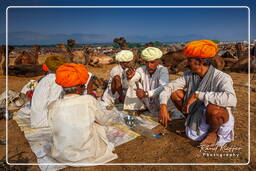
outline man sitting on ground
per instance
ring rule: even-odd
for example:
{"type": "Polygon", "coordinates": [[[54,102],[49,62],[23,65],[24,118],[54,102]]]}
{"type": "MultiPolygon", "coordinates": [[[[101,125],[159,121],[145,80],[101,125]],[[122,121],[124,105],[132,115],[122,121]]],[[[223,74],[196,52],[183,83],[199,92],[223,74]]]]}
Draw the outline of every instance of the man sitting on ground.
{"type": "Polygon", "coordinates": [[[99,105],[98,101],[90,95],[82,95],[85,89],[85,85],[89,77],[87,69],[82,64],[66,63],[59,67],[56,73],[56,83],[63,87],[64,95],[62,99],[59,99],[53,102],[49,106],[49,111],[48,116],[49,124],[53,134],[53,143],[51,151],[52,157],[60,162],[67,163],[104,163],[117,158],[117,155],[113,154],[114,147],[108,140],[103,126],[107,120],[104,116],[104,114],[99,105]]]}
{"type": "Polygon", "coordinates": [[[118,65],[113,68],[112,69],[110,73],[110,77],[107,89],[105,91],[102,97],[102,100],[108,104],[123,103],[124,103],[125,94],[128,87],[127,82],[126,69],[132,67],[133,53],[132,51],[126,50],[122,50],[116,54],[116,60],[118,63],[118,65]]]}
{"type": "Polygon", "coordinates": [[[57,68],[61,65],[65,63],[65,59],[63,57],[57,56],[51,56],[47,58],[45,62],[44,69],[45,71],[49,70],[48,71],[47,75],[40,80],[37,86],[36,86],[32,96],[31,107],[31,127],[33,128],[44,127],[48,127],[47,115],[48,111],[47,106],[53,101],[59,98],[61,94],[62,90],[62,87],[56,84],[55,81],[56,77],[55,76],[55,72],[57,68]]]}
{"type": "Polygon", "coordinates": [[[187,116],[186,123],[186,133],[189,138],[196,141],[202,141],[201,144],[212,146],[216,145],[221,146],[228,142],[232,141],[234,137],[234,118],[232,114],[231,108],[236,106],[237,101],[235,91],[234,91],[232,78],[227,74],[215,68],[211,65],[211,61],[218,51],[216,44],[209,40],[200,40],[188,43],[185,47],[184,52],[188,59],[188,63],[190,68],[190,72],[185,72],[183,76],[169,83],[161,94],[161,108],[160,115],[162,124],[167,125],[168,121],[170,117],[166,105],[169,98],[173,101],[177,108],[187,116]]]}
{"type": "MultiPolygon", "coordinates": [[[[157,117],[160,109],[159,96],[159,95],[164,88],[165,85],[168,84],[169,80],[169,76],[168,69],[160,64],[160,58],[162,57],[162,53],[160,49],[153,47],[148,47],[142,51],[142,57],[146,64],[140,67],[135,71],[135,69],[131,68],[127,71],[127,75],[129,87],[130,89],[135,88],[136,94],[137,97],[133,98],[132,97],[130,101],[132,104],[134,100],[135,102],[135,98],[140,100],[143,104],[149,111],[151,116],[156,117],[157,117]]],[[[125,105],[130,105],[125,102],[125,105]]],[[[129,99],[128,94],[127,95],[127,99],[129,99]]],[[[132,105],[131,108],[133,107],[132,105]]]]}

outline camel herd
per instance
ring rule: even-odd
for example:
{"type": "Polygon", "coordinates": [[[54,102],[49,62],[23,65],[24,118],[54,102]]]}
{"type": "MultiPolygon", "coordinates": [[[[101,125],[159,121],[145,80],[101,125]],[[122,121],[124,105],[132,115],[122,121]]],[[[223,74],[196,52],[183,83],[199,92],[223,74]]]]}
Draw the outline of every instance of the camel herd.
{"type": "MultiPolygon", "coordinates": [[[[140,53],[142,49],[146,47],[152,46],[155,44],[152,42],[146,43],[143,47],[129,48],[128,44],[125,38],[121,37],[115,39],[112,41],[120,46],[117,49],[110,45],[107,47],[97,47],[90,45],[86,45],[81,48],[75,48],[76,44],[75,40],[67,40],[67,45],[63,44],[57,44],[56,47],[49,50],[46,53],[43,47],[42,49],[39,45],[34,45],[29,52],[23,49],[23,51],[9,55],[16,49],[12,46],[8,46],[8,56],[14,58],[14,62],[11,66],[8,59],[8,74],[18,76],[26,76],[30,77],[44,74],[42,70],[41,71],[42,64],[40,64],[38,59],[40,55],[56,55],[63,56],[69,62],[81,63],[82,64],[97,67],[110,64],[115,62],[114,57],[117,52],[123,49],[129,49],[133,51],[135,58],[135,63],[142,64],[143,62],[140,57],[140,53]]],[[[248,58],[248,48],[246,44],[240,43],[225,43],[219,44],[220,51],[214,58],[214,63],[215,67],[221,70],[235,72],[248,72],[248,61],[252,64],[250,69],[255,70],[255,66],[254,64],[256,60],[255,54],[252,53],[251,58],[248,58]]],[[[183,53],[183,49],[184,45],[180,44],[172,44],[159,47],[163,52],[162,63],[164,66],[168,67],[170,73],[177,73],[181,71],[185,71],[187,68],[187,60],[183,53]]],[[[5,75],[6,46],[0,46],[1,72],[2,75],[5,75]]],[[[255,46],[250,49],[255,52],[255,46]]]]}

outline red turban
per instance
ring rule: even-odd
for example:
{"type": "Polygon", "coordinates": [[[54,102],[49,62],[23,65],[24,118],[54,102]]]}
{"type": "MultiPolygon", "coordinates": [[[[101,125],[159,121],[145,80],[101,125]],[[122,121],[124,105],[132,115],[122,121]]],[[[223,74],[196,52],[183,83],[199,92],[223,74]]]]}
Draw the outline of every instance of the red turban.
{"type": "Polygon", "coordinates": [[[50,71],[49,70],[46,64],[43,64],[42,66],[42,70],[46,72],[50,71]]]}
{"type": "Polygon", "coordinates": [[[58,67],[58,68],[56,71],[56,83],[61,86],[66,88],[69,87],[73,87],[79,85],[85,84],[87,81],[89,77],[88,71],[87,70],[84,65],[80,64],[70,63],[66,63],[62,65],[58,67]]]}
{"type": "Polygon", "coordinates": [[[210,58],[215,56],[218,50],[218,48],[216,44],[210,40],[199,40],[190,42],[188,44],[187,43],[184,49],[184,54],[185,56],[193,58],[193,57],[200,58],[210,58]]]}

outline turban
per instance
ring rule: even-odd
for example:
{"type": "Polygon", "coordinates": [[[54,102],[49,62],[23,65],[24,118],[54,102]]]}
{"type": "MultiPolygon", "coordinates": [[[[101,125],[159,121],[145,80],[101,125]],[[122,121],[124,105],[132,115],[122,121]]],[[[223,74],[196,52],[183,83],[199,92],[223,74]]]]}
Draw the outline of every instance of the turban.
{"type": "Polygon", "coordinates": [[[184,55],[188,57],[206,58],[210,58],[215,56],[218,50],[218,49],[217,45],[213,42],[209,40],[199,40],[190,42],[188,44],[187,43],[184,49],[184,55]]]}
{"type": "Polygon", "coordinates": [[[161,50],[158,48],[153,47],[149,47],[145,49],[142,51],[142,58],[147,61],[151,61],[161,58],[163,54],[161,50]]]}
{"type": "Polygon", "coordinates": [[[49,70],[49,69],[46,64],[43,64],[42,66],[42,70],[46,72],[50,71],[49,70]]]}
{"type": "Polygon", "coordinates": [[[45,63],[46,65],[49,69],[49,70],[53,71],[57,71],[55,70],[61,65],[65,63],[65,58],[58,56],[52,55],[54,56],[50,56],[46,59],[45,63]]]}
{"type": "Polygon", "coordinates": [[[70,63],[66,63],[62,65],[58,67],[58,68],[56,71],[56,80],[55,82],[59,85],[65,88],[69,87],[73,87],[79,85],[86,84],[89,77],[89,76],[88,72],[84,65],[80,64],[70,63]]]}
{"type": "Polygon", "coordinates": [[[133,56],[134,56],[132,51],[128,50],[123,50],[119,52],[116,54],[116,61],[121,62],[128,62],[133,60],[133,56]]]}

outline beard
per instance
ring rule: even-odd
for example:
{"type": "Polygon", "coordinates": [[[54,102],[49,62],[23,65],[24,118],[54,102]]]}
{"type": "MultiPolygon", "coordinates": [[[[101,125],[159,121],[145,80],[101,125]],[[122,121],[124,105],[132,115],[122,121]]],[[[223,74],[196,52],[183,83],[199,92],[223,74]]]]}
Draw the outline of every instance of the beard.
{"type": "Polygon", "coordinates": [[[155,69],[148,68],[148,72],[152,74],[153,73],[157,70],[155,69]]]}

